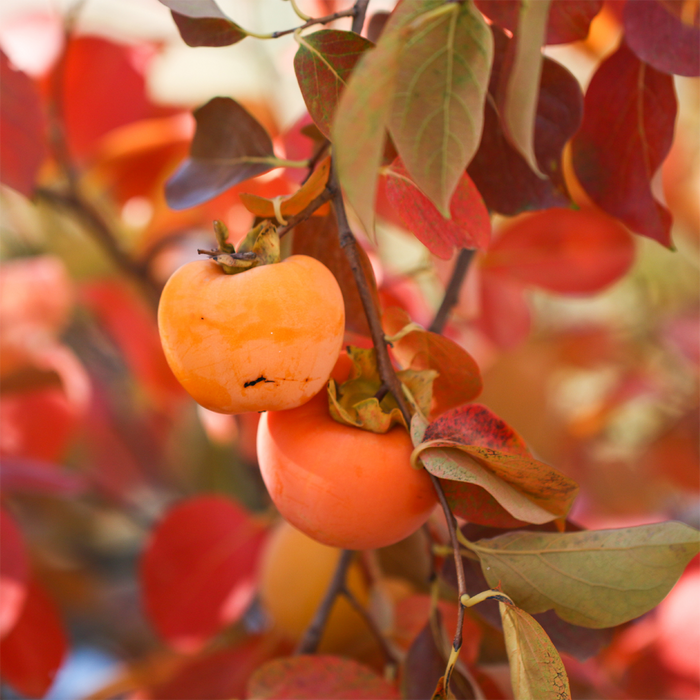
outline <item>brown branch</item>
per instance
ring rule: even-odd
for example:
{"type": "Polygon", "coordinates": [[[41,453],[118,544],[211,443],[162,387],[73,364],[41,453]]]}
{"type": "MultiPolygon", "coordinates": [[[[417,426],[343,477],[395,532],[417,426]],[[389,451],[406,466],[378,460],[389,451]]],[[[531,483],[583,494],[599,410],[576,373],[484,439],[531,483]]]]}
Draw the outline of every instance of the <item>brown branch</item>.
{"type": "Polygon", "coordinates": [[[354,15],[351,30],[356,33],[361,34],[363,28],[369,0],[356,0],[356,1],[353,7],[354,15]]]}
{"type": "MultiPolygon", "coordinates": [[[[399,381],[391,363],[378,310],[374,303],[370,288],[370,284],[361,265],[357,251],[357,244],[348,222],[336,171],[335,163],[333,163],[328,188],[333,192],[333,202],[337,219],[341,246],[348,257],[363,305],[370,329],[373,344],[377,353],[378,368],[382,381],[389,389],[395,398],[407,425],[411,423],[411,415],[399,381]]],[[[440,480],[433,475],[429,474],[447,521],[451,544],[454,552],[459,588],[459,597],[466,593],[466,587],[463,563],[459,554],[459,543],[457,539],[454,518],[446,499],[440,480]]],[[[460,602],[457,628],[453,643],[455,650],[462,646],[462,626],[464,614],[463,607],[460,602]]]]}
{"type": "Polygon", "coordinates": [[[337,595],[344,589],[346,575],[354,554],[353,550],[343,550],[339,559],[337,567],[333,577],[324,597],[313,619],[296,649],[296,654],[310,654],[316,651],[320,642],[323,632],[337,595]]]}
{"type": "Polygon", "coordinates": [[[61,193],[48,188],[37,188],[35,195],[40,198],[55,206],[63,208],[71,212],[84,223],[87,228],[92,232],[93,236],[114,263],[124,274],[135,282],[144,293],[147,299],[153,306],[157,307],[160,291],[159,286],[148,274],[145,268],[139,265],[121,249],[110,227],[100,212],[95,208],[93,204],[76,192],[61,193]]]}
{"type": "Polygon", "coordinates": [[[281,238],[300,223],[311,217],[320,207],[331,199],[332,195],[328,187],[299,213],[289,218],[284,226],[278,229],[278,235],[281,238]]]}
{"type": "Polygon", "coordinates": [[[72,35],[80,12],[85,4],[85,0],[78,0],[66,17],[64,28],[65,39],[64,48],[59,58],[50,82],[49,119],[49,140],[53,154],[60,170],[65,178],[68,191],[62,192],[47,188],[37,188],[35,195],[54,206],[63,208],[71,212],[80,219],[115,265],[141,289],[150,305],[157,307],[161,287],[149,276],[147,267],[138,264],[120,247],[117,237],[109,224],[94,204],[82,195],[79,183],[79,173],[72,158],[66,136],[64,94],[66,61],[72,35]]]}
{"type": "Polygon", "coordinates": [[[350,8],[350,9],[339,11],[323,17],[317,18],[312,18],[300,26],[291,29],[276,31],[265,37],[266,38],[278,38],[282,36],[290,34],[317,24],[326,24],[338,19],[346,17],[356,17],[356,12],[355,7],[350,8]]]}
{"type": "Polygon", "coordinates": [[[350,604],[363,619],[368,628],[377,641],[388,663],[395,666],[398,665],[398,661],[388,644],[386,640],[374,621],[364,606],[360,603],[352,592],[344,585],[340,592],[344,595],[350,604]]]}
{"type": "Polygon", "coordinates": [[[461,249],[454,267],[452,274],[445,291],[443,299],[435,317],[427,330],[437,333],[441,333],[448,319],[451,310],[458,302],[459,293],[474,255],[475,251],[470,249],[461,249]]]}

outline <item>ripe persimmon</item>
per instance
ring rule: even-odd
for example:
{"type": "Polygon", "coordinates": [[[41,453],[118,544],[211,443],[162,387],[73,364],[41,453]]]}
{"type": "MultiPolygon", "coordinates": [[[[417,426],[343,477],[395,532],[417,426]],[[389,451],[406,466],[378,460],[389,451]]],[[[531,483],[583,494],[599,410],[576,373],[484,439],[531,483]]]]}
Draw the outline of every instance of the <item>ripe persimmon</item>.
{"type": "MultiPolygon", "coordinates": [[[[277,632],[292,642],[298,642],[306,630],[325,594],[336,569],[341,551],[315,541],[283,520],[273,531],[265,545],[261,560],[259,575],[259,589],[261,603],[272,619],[277,632]]],[[[334,604],[320,642],[320,650],[328,652],[348,652],[361,644],[368,634],[368,626],[344,596],[338,596],[334,604]]],[[[369,587],[359,563],[354,561],[347,570],[346,583],[348,589],[362,605],[367,605],[369,598],[369,587]]]]}
{"type": "Polygon", "coordinates": [[[294,255],[279,263],[259,266],[236,274],[227,274],[212,260],[193,261],[179,268],[168,281],[162,293],[158,313],[159,330],[166,358],[177,379],[192,397],[205,408],[222,413],[288,409],[299,406],[316,394],[327,381],[342,346],[345,314],[342,294],[333,274],[321,263],[308,256],[294,255]]]}
{"type": "MultiPolygon", "coordinates": [[[[304,406],[286,411],[265,413],[260,420],[257,439],[258,459],[264,482],[273,501],[285,519],[318,542],[345,549],[371,549],[389,545],[407,537],[427,520],[437,501],[428,472],[411,468],[412,441],[403,426],[395,426],[385,434],[378,434],[336,422],[329,413],[327,391],[323,390],[304,406]]],[[[332,376],[341,383],[350,374],[351,360],[344,354],[339,357],[332,376]]]]}

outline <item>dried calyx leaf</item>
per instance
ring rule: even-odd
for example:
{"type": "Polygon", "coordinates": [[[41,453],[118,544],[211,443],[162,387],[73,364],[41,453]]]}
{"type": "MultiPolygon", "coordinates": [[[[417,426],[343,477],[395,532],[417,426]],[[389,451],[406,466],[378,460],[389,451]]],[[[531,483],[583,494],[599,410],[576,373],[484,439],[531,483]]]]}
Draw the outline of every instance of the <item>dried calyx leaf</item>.
{"type": "Polygon", "coordinates": [[[228,231],[225,225],[220,221],[213,222],[218,245],[217,249],[209,251],[199,250],[199,254],[206,254],[221,267],[226,274],[236,274],[258,266],[276,263],[280,261],[280,245],[276,226],[271,222],[266,220],[250,230],[239,246],[239,251],[235,251],[234,245],[227,241],[228,231]]]}
{"type": "MultiPolygon", "coordinates": [[[[328,386],[330,414],[337,422],[381,434],[387,432],[398,423],[408,429],[397,403],[392,394],[384,389],[378,368],[375,349],[363,349],[348,346],[347,351],[353,363],[353,368],[349,378],[341,384],[331,379],[328,386]]],[[[438,373],[433,370],[406,370],[397,373],[409,402],[414,410],[426,413],[429,408],[432,397],[432,384],[438,373]]]]}

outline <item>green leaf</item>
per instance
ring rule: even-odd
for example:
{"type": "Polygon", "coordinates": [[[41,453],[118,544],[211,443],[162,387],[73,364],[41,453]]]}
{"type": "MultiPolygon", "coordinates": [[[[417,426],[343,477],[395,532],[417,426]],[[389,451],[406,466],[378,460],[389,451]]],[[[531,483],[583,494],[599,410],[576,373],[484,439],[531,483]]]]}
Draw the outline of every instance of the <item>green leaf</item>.
{"type": "MultiPolygon", "coordinates": [[[[518,520],[535,524],[550,522],[567,514],[578,491],[577,484],[550,466],[529,456],[510,454],[487,447],[460,444],[450,440],[430,440],[419,445],[413,453],[412,462],[419,458],[428,471],[439,478],[479,487],[493,496],[500,506],[518,520]]],[[[459,511],[460,515],[472,521],[471,514],[459,511]]]]}
{"type": "Polygon", "coordinates": [[[471,1],[447,4],[440,0],[406,0],[400,5],[403,41],[400,51],[399,65],[389,123],[390,134],[411,178],[446,218],[450,219],[450,201],[460,179],[479,146],[483,124],[484,105],[493,55],[493,38],[488,26],[471,1]]]}
{"type": "Polygon", "coordinates": [[[491,586],[500,585],[516,604],[533,614],[553,608],[562,619],[577,625],[596,628],[615,626],[640,616],[654,607],[668,594],[690,560],[700,549],[700,532],[677,521],[622,529],[563,533],[515,532],[475,543],[472,548],[478,554],[485,577],[491,586]]]}
{"type": "Polygon", "coordinates": [[[522,0],[519,19],[519,24],[513,43],[512,62],[503,94],[499,101],[501,117],[505,135],[514,147],[525,159],[532,170],[543,177],[536,159],[534,148],[535,121],[538,101],[543,58],[541,48],[544,44],[551,0],[522,0]]]}
{"type": "Polygon", "coordinates": [[[385,30],[376,47],[365,54],[356,67],[341,97],[331,131],[338,176],[348,200],[368,234],[372,238],[374,230],[374,208],[379,168],[385,143],[385,127],[393,99],[394,81],[398,66],[398,59],[403,39],[399,32],[385,30]]]}
{"type": "Polygon", "coordinates": [[[509,603],[499,602],[499,608],[503,625],[507,655],[509,660],[513,695],[518,700],[570,700],[571,696],[567,674],[560,656],[549,638],[538,622],[526,612],[509,603]]]}
{"type": "Polygon", "coordinates": [[[364,53],[374,45],[369,41],[354,32],[326,29],[307,35],[298,37],[299,47],[294,59],[294,66],[297,79],[309,113],[323,135],[330,139],[331,123],[341,94],[355,65],[364,53]]]}

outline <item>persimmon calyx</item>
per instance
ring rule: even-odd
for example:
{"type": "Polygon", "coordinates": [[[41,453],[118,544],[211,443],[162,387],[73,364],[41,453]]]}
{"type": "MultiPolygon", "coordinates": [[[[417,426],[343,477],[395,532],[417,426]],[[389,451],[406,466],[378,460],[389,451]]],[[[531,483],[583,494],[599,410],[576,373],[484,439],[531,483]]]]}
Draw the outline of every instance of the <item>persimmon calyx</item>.
{"type": "Polygon", "coordinates": [[[276,263],[280,261],[280,247],[277,227],[268,219],[249,231],[239,246],[238,252],[234,250],[234,246],[227,241],[228,232],[224,224],[219,221],[214,221],[214,228],[219,248],[211,251],[197,251],[208,256],[219,265],[226,274],[236,274],[258,266],[276,263]]]}
{"type": "MultiPolygon", "coordinates": [[[[328,385],[329,407],[330,414],[337,422],[381,434],[389,431],[394,425],[399,424],[408,430],[405,420],[393,395],[389,391],[381,399],[377,397],[382,388],[382,381],[378,369],[375,349],[362,349],[348,346],[348,352],[353,364],[352,370],[349,378],[341,384],[332,379],[328,385]]],[[[413,410],[427,414],[432,398],[432,384],[438,373],[430,370],[404,370],[397,373],[413,410]]]]}

